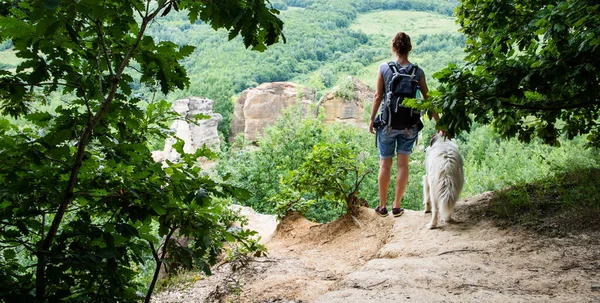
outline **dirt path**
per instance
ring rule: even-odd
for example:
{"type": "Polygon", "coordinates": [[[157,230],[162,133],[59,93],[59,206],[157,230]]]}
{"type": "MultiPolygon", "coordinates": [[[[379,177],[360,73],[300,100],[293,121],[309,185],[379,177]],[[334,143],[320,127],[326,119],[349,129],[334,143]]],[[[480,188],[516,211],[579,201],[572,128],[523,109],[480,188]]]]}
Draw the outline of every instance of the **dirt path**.
{"type": "Polygon", "coordinates": [[[484,195],[465,201],[460,201],[453,217],[461,223],[443,226],[436,230],[426,230],[425,226],[431,215],[408,210],[401,218],[380,218],[371,210],[363,208],[355,218],[346,217],[328,224],[316,225],[296,215],[281,222],[274,236],[267,244],[269,257],[256,259],[247,263],[244,269],[233,272],[230,265],[220,267],[215,276],[198,282],[183,293],[171,292],[177,300],[169,300],[159,294],[154,302],[395,302],[600,302],[600,241],[597,236],[575,235],[565,238],[547,238],[519,229],[500,229],[488,219],[476,216],[474,210],[490,197],[484,195]],[[212,290],[207,296],[197,296],[199,288],[212,290]]]}

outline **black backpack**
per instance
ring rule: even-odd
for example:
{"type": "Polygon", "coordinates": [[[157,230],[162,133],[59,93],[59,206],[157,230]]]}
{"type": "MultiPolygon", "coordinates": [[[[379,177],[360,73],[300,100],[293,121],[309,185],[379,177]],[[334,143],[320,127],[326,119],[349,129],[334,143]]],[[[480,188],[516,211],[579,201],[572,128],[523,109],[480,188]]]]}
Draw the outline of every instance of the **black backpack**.
{"type": "Polygon", "coordinates": [[[387,84],[388,89],[381,110],[379,125],[386,127],[390,127],[393,129],[408,129],[421,122],[419,111],[406,107],[402,105],[404,98],[415,98],[417,90],[418,82],[416,75],[419,66],[410,64],[404,68],[395,62],[388,62],[388,65],[393,73],[392,79],[387,84]]]}

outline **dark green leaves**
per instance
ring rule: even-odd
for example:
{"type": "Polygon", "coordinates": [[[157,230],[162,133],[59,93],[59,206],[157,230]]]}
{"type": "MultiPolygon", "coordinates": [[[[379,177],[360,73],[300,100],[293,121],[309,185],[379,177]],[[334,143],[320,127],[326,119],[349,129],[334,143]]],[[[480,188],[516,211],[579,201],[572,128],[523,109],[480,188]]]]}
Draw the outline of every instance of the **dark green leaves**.
{"type": "Polygon", "coordinates": [[[249,247],[248,233],[227,232],[227,226],[240,218],[227,209],[229,196],[238,192],[234,186],[220,184],[204,175],[198,165],[198,156],[213,157],[214,153],[204,148],[192,154],[183,154],[181,143],[174,146],[182,154],[179,163],[156,163],[152,160],[149,140],[163,140],[170,135],[169,127],[175,115],[169,111],[171,103],[164,101],[153,102],[145,110],[139,97],[131,96],[133,85],[159,86],[164,95],[189,85],[188,75],[180,62],[194,52],[194,47],[166,41],[157,41],[145,35],[145,31],[159,18],[179,9],[188,9],[194,19],[199,15],[216,29],[225,28],[243,36],[248,45],[260,47],[275,43],[281,34],[281,21],[259,1],[206,1],[209,5],[200,1],[84,0],[76,1],[45,0],[41,1],[3,1],[0,5],[0,43],[9,39],[20,62],[13,71],[0,70],[0,111],[16,119],[0,119],[0,296],[11,301],[76,302],[94,300],[100,302],[139,302],[138,291],[147,289],[140,283],[149,273],[139,273],[140,264],[155,259],[157,271],[164,259],[155,257],[159,235],[178,233],[193,240],[181,250],[193,257],[186,264],[208,271],[223,249],[223,238],[237,241],[249,247]],[[244,12],[243,18],[233,22],[232,9],[244,12]],[[51,108],[45,102],[48,97],[57,99],[60,104],[51,108]]]}
{"type": "MultiPolygon", "coordinates": [[[[471,115],[476,121],[485,122],[490,121],[500,133],[506,137],[517,136],[526,140],[536,136],[551,144],[556,144],[558,136],[565,135],[571,137],[577,133],[595,136],[600,130],[600,80],[597,76],[600,70],[600,50],[598,37],[600,33],[600,5],[591,0],[555,1],[550,4],[544,1],[522,1],[466,0],[457,9],[457,15],[463,31],[467,36],[467,65],[461,68],[450,66],[436,75],[442,84],[440,88],[441,95],[434,103],[445,114],[440,124],[452,136],[470,128],[471,115]]],[[[594,146],[599,142],[589,142],[594,146]]]]}
{"type": "Polygon", "coordinates": [[[61,0],[45,0],[44,3],[44,7],[48,9],[57,9],[60,4],[61,0]]]}
{"type": "Polygon", "coordinates": [[[235,0],[205,1],[205,2],[186,0],[179,1],[179,8],[189,10],[190,21],[195,22],[197,18],[209,24],[215,29],[224,28],[228,30],[230,40],[239,35],[243,36],[243,42],[246,47],[252,47],[253,50],[264,51],[267,46],[278,42],[280,37],[286,42],[282,32],[283,26],[283,22],[275,16],[280,12],[274,9],[268,9],[263,1],[247,0],[235,0]]]}

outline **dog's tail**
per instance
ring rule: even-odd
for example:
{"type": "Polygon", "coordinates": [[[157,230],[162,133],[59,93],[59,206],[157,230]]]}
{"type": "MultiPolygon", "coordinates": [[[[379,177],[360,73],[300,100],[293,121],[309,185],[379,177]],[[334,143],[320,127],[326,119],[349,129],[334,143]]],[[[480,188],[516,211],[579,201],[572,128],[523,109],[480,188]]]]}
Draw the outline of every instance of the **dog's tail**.
{"type": "Polygon", "coordinates": [[[462,158],[458,155],[453,155],[453,157],[448,157],[444,155],[446,159],[444,166],[440,171],[439,179],[437,196],[441,214],[445,221],[449,221],[455,205],[461,193],[464,182],[462,163],[462,158]]]}

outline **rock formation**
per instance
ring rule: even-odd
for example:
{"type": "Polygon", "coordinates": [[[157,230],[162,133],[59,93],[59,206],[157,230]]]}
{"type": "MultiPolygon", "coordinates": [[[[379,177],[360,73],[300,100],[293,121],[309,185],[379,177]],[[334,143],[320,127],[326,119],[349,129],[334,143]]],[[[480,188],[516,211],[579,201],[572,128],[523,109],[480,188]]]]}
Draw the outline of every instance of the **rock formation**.
{"type": "MultiPolygon", "coordinates": [[[[230,139],[233,140],[238,134],[243,134],[246,140],[257,141],[263,133],[264,128],[275,123],[282,109],[294,104],[302,104],[307,107],[313,102],[314,96],[308,89],[297,84],[289,82],[275,82],[273,83],[264,83],[256,87],[243,91],[235,106],[230,139]]],[[[355,78],[350,77],[340,87],[336,87],[329,93],[322,97],[317,107],[325,112],[325,122],[329,124],[336,122],[344,123],[364,129],[368,128],[365,111],[365,104],[372,103],[375,91],[355,78]]]]}
{"type": "MultiPolygon", "coordinates": [[[[175,130],[175,135],[185,141],[183,149],[185,153],[192,153],[205,144],[210,149],[214,151],[219,151],[220,147],[220,143],[217,129],[218,123],[222,120],[222,116],[217,113],[213,113],[213,101],[205,98],[193,97],[176,100],[173,104],[172,109],[181,115],[183,119],[177,120],[172,124],[171,129],[175,130]],[[190,118],[201,113],[211,118],[199,120],[195,123],[188,123],[184,118],[190,118]]],[[[166,140],[164,150],[162,151],[153,152],[153,157],[155,161],[162,161],[166,159],[176,162],[180,155],[174,150],[172,146],[175,142],[174,138],[166,140]]]]}
{"type": "Polygon", "coordinates": [[[238,134],[243,134],[246,140],[253,141],[257,141],[262,134],[265,127],[274,124],[281,110],[294,104],[304,104],[306,107],[313,102],[314,96],[307,88],[291,82],[276,82],[272,83],[264,83],[254,88],[247,89],[242,92],[235,106],[230,140],[234,139],[238,134]]]}
{"type": "Polygon", "coordinates": [[[365,114],[365,104],[373,102],[375,91],[357,79],[349,76],[347,80],[343,85],[348,87],[336,87],[329,93],[323,96],[319,101],[318,110],[325,110],[325,123],[330,124],[336,122],[346,123],[359,128],[367,129],[368,125],[365,114]]]}

